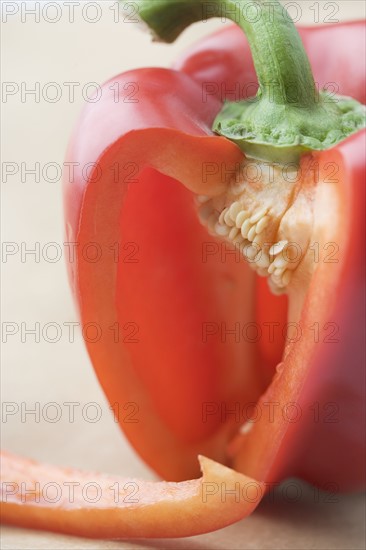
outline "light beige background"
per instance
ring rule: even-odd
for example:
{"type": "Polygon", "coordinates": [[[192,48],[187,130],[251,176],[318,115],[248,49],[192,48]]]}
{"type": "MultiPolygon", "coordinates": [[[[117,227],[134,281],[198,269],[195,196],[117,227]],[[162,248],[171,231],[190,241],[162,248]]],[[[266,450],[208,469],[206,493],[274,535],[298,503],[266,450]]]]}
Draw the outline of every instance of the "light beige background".
{"type": "MultiPolygon", "coordinates": [[[[48,242],[63,243],[63,225],[60,181],[51,184],[52,171],[38,182],[21,172],[39,162],[41,169],[50,161],[62,166],[66,145],[74,122],[83,102],[81,91],[90,82],[100,83],[118,73],[138,66],[168,66],[180,51],[200,37],[223,24],[220,20],[194,26],[186,31],[175,44],[170,46],[154,44],[132,24],[114,23],[116,2],[99,2],[103,15],[95,24],[84,20],[85,1],[75,8],[75,21],[68,24],[68,10],[61,1],[61,20],[53,24],[43,18],[37,23],[32,15],[20,12],[35,2],[11,2],[18,5],[19,12],[2,25],[2,81],[31,89],[38,81],[41,92],[49,81],[61,85],[62,96],[58,102],[50,103],[41,96],[39,103],[30,95],[23,102],[20,93],[2,99],[2,162],[16,162],[20,172],[2,182],[2,241],[16,243],[19,249],[40,247],[39,263],[31,255],[22,260],[21,252],[2,260],[2,323],[17,323],[20,332],[9,337],[2,350],[2,398],[6,407],[19,407],[18,413],[2,418],[1,446],[15,452],[53,463],[153,479],[153,475],[129,447],[113,420],[87,357],[78,330],[74,342],[70,342],[66,323],[77,321],[67,282],[63,258],[53,263],[42,258],[48,242]],[[43,336],[38,343],[23,331],[38,322],[42,330],[47,323],[58,323],[62,335],[57,343],[48,343],[43,336]],[[50,420],[54,410],[42,408],[49,402],[57,402],[61,408],[61,420],[52,424],[50,420]],[[94,409],[80,410],[90,402],[97,403],[102,416],[98,422],[90,422],[94,409]],[[38,406],[42,412],[37,423],[34,414],[22,419],[21,410],[38,406]],[[74,101],[70,101],[65,82],[78,82],[74,101]],[[75,412],[75,422],[70,422],[66,402],[80,403],[75,412]]],[[[364,499],[361,495],[343,496],[337,504],[314,504],[311,490],[296,505],[289,504],[279,497],[276,507],[266,501],[252,517],[220,532],[185,540],[132,542],[98,542],[9,528],[2,529],[2,548],[112,548],[184,548],[319,549],[324,548],[355,549],[364,547],[364,499]]],[[[320,20],[329,17],[345,20],[365,17],[365,2],[348,0],[340,2],[319,2],[320,20]]],[[[300,23],[314,24],[314,2],[301,1],[302,14],[300,23]]],[[[89,7],[85,18],[93,19],[97,13],[89,7]]],[[[54,18],[56,12],[50,8],[45,17],[54,18]]],[[[45,338],[54,337],[51,328],[45,338]]]]}

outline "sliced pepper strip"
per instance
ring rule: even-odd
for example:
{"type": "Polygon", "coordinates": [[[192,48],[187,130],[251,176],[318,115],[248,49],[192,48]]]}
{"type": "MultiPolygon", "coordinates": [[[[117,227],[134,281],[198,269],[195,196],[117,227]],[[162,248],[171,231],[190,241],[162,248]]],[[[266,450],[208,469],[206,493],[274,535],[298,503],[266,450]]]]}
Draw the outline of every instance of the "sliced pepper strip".
{"type": "Polygon", "coordinates": [[[153,538],[190,536],[222,528],[251,514],[263,495],[263,485],[203,456],[198,457],[203,478],[178,483],[170,482],[151,482],[47,465],[8,453],[1,452],[2,474],[7,481],[2,484],[2,495],[1,518],[7,524],[59,532],[92,538],[133,538],[146,537],[153,538]]]}

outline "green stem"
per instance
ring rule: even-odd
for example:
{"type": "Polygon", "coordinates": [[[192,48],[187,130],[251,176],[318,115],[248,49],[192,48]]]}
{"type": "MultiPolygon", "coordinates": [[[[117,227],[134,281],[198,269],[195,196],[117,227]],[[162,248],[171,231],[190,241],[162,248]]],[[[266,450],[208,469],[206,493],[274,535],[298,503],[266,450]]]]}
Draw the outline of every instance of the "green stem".
{"type": "MultiPolygon", "coordinates": [[[[226,103],[214,122],[213,129],[239,145],[246,154],[261,159],[281,162],[298,160],[300,155],[309,150],[321,150],[331,147],[365,125],[364,108],[352,98],[331,98],[325,93],[317,93],[309,61],[296,28],[287,12],[277,0],[210,0],[136,0],[132,3],[137,6],[140,19],[148,25],[158,39],[171,43],[189,24],[215,17],[227,18],[236,22],[245,33],[250,46],[259,84],[257,97],[244,101],[226,103]]],[[[121,0],[126,5],[128,0],[121,0]]]]}
{"type": "Polygon", "coordinates": [[[250,46],[262,96],[270,97],[272,101],[278,104],[293,102],[294,94],[294,83],[297,86],[298,105],[308,106],[316,101],[315,85],[310,65],[301,40],[291,19],[281,5],[267,0],[215,0],[211,1],[203,0],[145,0],[137,2],[140,17],[148,24],[159,38],[168,42],[173,41],[185,27],[194,22],[206,20],[215,17],[232,20],[238,24],[245,33],[250,46]]]}
{"type": "Polygon", "coordinates": [[[316,99],[316,90],[311,68],[300,38],[291,20],[281,5],[261,0],[255,3],[251,0],[233,1],[227,0],[223,2],[215,2],[224,15],[228,14],[245,32],[252,54],[261,93],[265,97],[269,97],[275,104],[284,104],[294,101],[294,96],[298,105],[308,106],[314,103],[316,99]]]}

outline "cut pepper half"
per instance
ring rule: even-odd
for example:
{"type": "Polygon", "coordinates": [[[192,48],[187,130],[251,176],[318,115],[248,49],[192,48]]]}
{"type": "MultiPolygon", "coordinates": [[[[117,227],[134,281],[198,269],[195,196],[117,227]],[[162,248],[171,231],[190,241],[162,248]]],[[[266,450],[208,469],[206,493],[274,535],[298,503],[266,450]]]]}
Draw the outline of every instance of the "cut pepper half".
{"type": "MultiPolygon", "coordinates": [[[[283,334],[287,321],[287,296],[273,296],[265,283],[222,240],[210,235],[198,224],[193,192],[218,197],[245,158],[234,144],[212,134],[210,127],[221,105],[215,96],[207,96],[202,104],[202,80],[200,68],[210,52],[202,48],[195,64],[184,61],[201,85],[182,73],[152,69],[123,74],[115,79],[121,91],[117,104],[107,82],[101,102],[85,109],[71,144],[69,158],[81,165],[94,160],[102,177],[83,181],[81,175],[65,190],[69,240],[79,242],[77,261],[71,268],[72,284],[79,303],[83,323],[96,322],[103,328],[100,341],[87,344],[95,370],[111,404],[136,403],[139,409],[137,423],[121,422],[122,429],[142,457],[165,479],[185,479],[197,475],[196,456],[200,451],[223,463],[230,463],[234,454],[240,470],[264,481],[297,473],[318,484],[329,481],[329,459],[323,448],[333,448],[332,471],[344,486],[356,487],[363,478],[363,442],[357,435],[362,416],[363,390],[360,345],[352,358],[352,367],[344,368],[350,340],[350,318],[354,318],[351,338],[360,338],[362,312],[357,310],[362,283],[362,257],[356,252],[363,249],[362,214],[364,131],[357,134],[332,150],[313,154],[308,161],[319,184],[317,220],[311,239],[314,246],[311,279],[304,277],[289,295],[292,322],[302,331],[299,341],[286,341],[283,334]],[[95,240],[104,252],[98,263],[86,262],[81,251],[95,240]],[[357,447],[357,467],[345,472],[342,448],[357,447]],[[126,88],[132,80],[139,83],[139,103],[128,103],[126,88]],[[301,408],[301,419],[288,418],[283,408],[292,402],[301,408]],[[331,402],[338,406],[335,424],[326,422],[327,411],[331,417],[331,402]],[[252,323],[263,332],[261,338],[243,332],[252,323]],[[235,437],[248,420],[252,420],[249,431],[235,437]],[[111,250],[118,242],[119,262],[111,250]],[[258,402],[260,409],[256,420],[251,417],[258,402]],[[312,407],[321,409],[322,420],[315,426],[319,414],[312,407]],[[307,458],[302,448],[312,448],[311,457],[307,458]],[[120,329],[118,341],[111,326],[120,329]],[[116,165],[120,170],[118,179],[115,175],[116,165]],[[268,324],[276,328],[272,336],[268,324]],[[239,325],[239,341],[234,333],[239,325]],[[242,442],[238,448],[231,439],[242,442]]],[[[216,71],[215,81],[224,80],[231,57],[227,49],[222,78],[216,71]]],[[[226,43],[229,30],[214,39],[226,43]]],[[[317,31],[311,31],[309,41],[318,39],[317,31]]]]}

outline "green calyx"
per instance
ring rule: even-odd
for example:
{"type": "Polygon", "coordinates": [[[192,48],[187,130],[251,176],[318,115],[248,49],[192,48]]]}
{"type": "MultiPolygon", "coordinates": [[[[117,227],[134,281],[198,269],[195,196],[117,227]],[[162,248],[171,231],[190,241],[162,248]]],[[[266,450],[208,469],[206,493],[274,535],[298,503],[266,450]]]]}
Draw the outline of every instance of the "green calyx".
{"type": "Polygon", "coordinates": [[[214,121],[213,130],[236,143],[248,156],[262,160],[284,163],[289,162],[298,162],[301,155],[312,150],[327,150],[365,126],[365,107],[355,100],[351,98],[339,96],[331,97],[325,92],[320,92],[318,103],[311,107],[283,104],[276,104],[268,100],[256,98],[238,102],[226,102],[214,121]]]}
{"type": "Polygon", "coordinates": [[[243,29],[249,42],[260,87],[256,96],[247,100],[226,103],[214,121],[213,131],[235,142],[248,156],[271,162],[297,162],[301,154],[313,150],[325,150],[335,145],[365,126],[365,107],[351,97],[331,96],[325,92],[317,92],[310,65],[299,35],[289,15],[277,0],[214,0],[209,2],[205,0],[135,0],[140,19],[148,25],[157,39],[171,42],[191,23],[215,17],[231,19],[243,29]]]}

